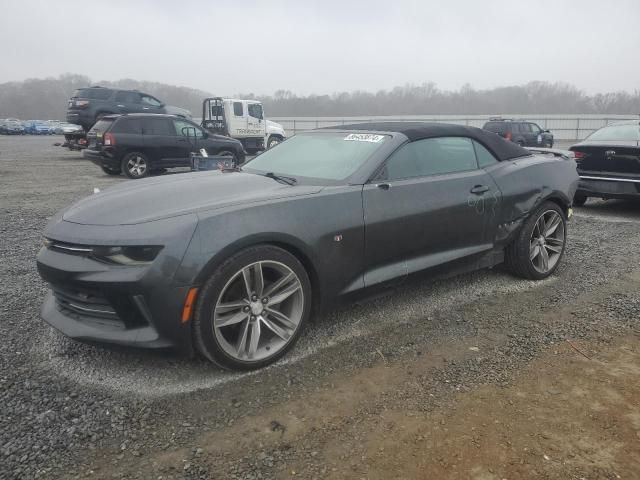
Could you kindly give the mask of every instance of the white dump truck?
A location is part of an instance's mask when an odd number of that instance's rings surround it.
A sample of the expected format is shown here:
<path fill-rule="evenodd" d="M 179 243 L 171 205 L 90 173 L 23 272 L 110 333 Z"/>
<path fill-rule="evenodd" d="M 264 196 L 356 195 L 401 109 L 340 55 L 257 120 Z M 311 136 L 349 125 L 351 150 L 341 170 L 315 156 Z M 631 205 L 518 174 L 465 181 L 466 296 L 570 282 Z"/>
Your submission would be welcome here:
<path fill-rule="evenodd" d="M 280 124 L 265 119 L 263 106 L 261 102 L 256 100 L 248 100 L 212 97 L 203 100 L 202 124 L 203 128 L 213 133 L 225 135 L 237 139 L 242 142 L 245 150 L 249 153 L 254 153 L 260 150 L 271 148 L 285 139 L 286 135 L 284 129 Z"/>

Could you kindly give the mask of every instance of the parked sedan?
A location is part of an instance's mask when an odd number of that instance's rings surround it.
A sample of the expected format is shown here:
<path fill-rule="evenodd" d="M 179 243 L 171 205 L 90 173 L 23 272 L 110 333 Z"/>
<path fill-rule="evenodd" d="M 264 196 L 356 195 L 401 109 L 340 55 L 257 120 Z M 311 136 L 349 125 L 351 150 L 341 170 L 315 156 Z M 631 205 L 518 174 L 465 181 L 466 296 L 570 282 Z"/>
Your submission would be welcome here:
<path fill-rule="evenodd" d="M 42 318 L 68 336 L 79 340 L 147 347 L 175 347 L 197 352 L 225 368 L 254 369 L 275 361 L 292 347 L 312 313 L 346 296 L 392 285 L 419 271 L 448 274 L 492 266 L 504 262 L 517 275 L 530 279 L 545 279 L 557 269 L 565 250 L 567 220 L 578 180 L 575 162 L 567 157 L 539 156 L 484 130 L 456 125 L 412 123 L 359 124 L 301 133 L 249 161 L 241 170 L 194 173 L 123 183 L 87 198 L 56 215 L 45 230 L 45 244 L 37 258 L 38 270 L 51 287 L 42 309 Z"/>
<path fill-rule="evenodd" d="M 4 132 L 9 135 L 24 135 L 26 132 L 25 126 L 23 124 L 20 120 L 11 118 L 4 121 Z"/>
<path fill-rule="evenodd" d="M 245 158 L 244 150 L 240 141 L 227 137 L 208 133 L 192 122 L 177 116 L 157 114 L 106 115 L 94 125 L 87 135 L 88 148 L 83 151 L 83 156 L 102 168 L 105 173 L 112 175 L 123 173 L 130 178 L 139 179 L 149 175 L 152 171 L 166 168 L 185 167 L 190 166 L 190 154 L 204 148 L 208 154 L 229 156 L 233 163 L 242 163 Z"/>
<path fill-rule="evenodd" d="M 580 178 L 578 190 L 574 199 L 575 205 L 583 205 L 589 197 L 631 199 L 640 197 L 640 121 L 630 121 L 613 124 L 597 130 L 584 140 L 569 149 L 574 152 Z"/>

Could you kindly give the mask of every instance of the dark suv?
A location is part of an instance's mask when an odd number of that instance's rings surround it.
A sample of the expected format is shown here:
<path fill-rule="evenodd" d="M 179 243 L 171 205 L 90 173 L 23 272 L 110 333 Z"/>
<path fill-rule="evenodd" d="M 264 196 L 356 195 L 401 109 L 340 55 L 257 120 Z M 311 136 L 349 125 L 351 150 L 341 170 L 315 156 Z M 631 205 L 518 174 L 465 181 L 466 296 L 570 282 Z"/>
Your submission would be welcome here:
<path fill-rule="evenodd" d="M 499 118 L 491 118 L 488 122 L 484 124 L 483 129 L 497 134 L 506 139 L 525 147 L 537 147 L 552 148 L 554 141 L 553 134 L 548 130 L 543 130 L 535 123 L 523 120 L 519 120 Z"/>
<path fill-rule="evenodd" d="M 167 105 L 151 95 L 134 90 L 121 90 L 95 86 L 76 90 L 68 102 L 67 117 L 67 122 L 80 125 L 87 131 L 103 116 L 111 114 L 136 113 L 149 113 L 172 114 L 191 119 L 190 111 Z"/>
<path fill-rule="evenodd" d="M 172 115 L 152 114 L 127 114 L 125 115 L 110 115 L 102 117 L 87 134 L 88 147 L 83 151 L 83 156 L 102 168 L 105 173 L 112 175 L 118 175 L 122 172 L 131 179 L 142 178 L 155 171 L 161 171 L 166 168 L 183 167 L 190 166 L 190 157 L 192 152 L 199 152 L 202 148 L 210 155 L 220 155 L 229 156 L 233 164 L 244 163 L 245 153 L 240 141 L 227 137 L 208 133 L 189 120 Z"/>

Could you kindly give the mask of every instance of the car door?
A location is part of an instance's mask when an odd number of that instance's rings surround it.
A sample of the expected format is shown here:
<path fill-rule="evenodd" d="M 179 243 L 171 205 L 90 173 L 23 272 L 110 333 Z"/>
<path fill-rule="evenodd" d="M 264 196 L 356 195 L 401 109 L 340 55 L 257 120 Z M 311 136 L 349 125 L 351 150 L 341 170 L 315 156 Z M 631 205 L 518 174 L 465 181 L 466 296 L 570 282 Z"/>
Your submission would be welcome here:
<path fill-rule="evenodd" d="M 524 146 L 536 146 L 536 140 L 533 134 L 530 123 L 520 123 L 520 130 L 524 139 Z"/>
<path fill-rule="evenodd" d="M 234 101 L 231 105 L 231 114 L 228 118 L 228 123 L 230 135 L 235 138 L 242 138 L 247 137 L 247 119 L 246 110 L 244 102 L 238 101 Z"/>
<path fill-rule="evenodd" d="M 247 125 L 248 133 L 252 136 L 257 136 L 264 137 L 266 132 L 265 127 L 265 123 L 263 119 L 263 109 L 261 104 L 257 103 L 247 103 L 247 110 L 248 113 L 247 118 Z"/>
<path fill-rule="evenodd" d="M 199 145 L 204 135 L 204 131 L 189 121 L 175 119 L 177 120 L 172 120 L 176 134 L 176 145 L 177 145 L 175 157 L 173 159 L 175 166 L 189 166 L 191 153 L 199 151 Z"/>
<path fill-rule="evenodd" d="M 150 117 L 142 117 L 142 124 L 145 150 L 153 163 L 155 168 L 164 168 L 171 167 L 174 162 L 174 158 L 180 156 L 180 148 L 178 142 L 178 138 L 172 120 L 168 117 Z"/>
<path fill-rule="evenodd" d="M 118 112 L 123 114 L 128 113 L 138 113 L 142 111 L 141 98 L 140 93 L 131 91 L 117 91 L 115 97 L 116 108 Z"/>
<path fill-rule="evenodd" d="M 363 189 L 363 205 L 365 221 L 365 285 L 369 286 L 458 259 L 490 250 L 493 244 L 493 232 L 487 229 L 487 214 L 495 197 L 501 195 L 489 174 L 478 167 L 472 140 L 464 137 L 442 137 L 415 141 L 404 145 L 387 159 L 383 168 Z"/>
<path fill-rule="evenodd" d="M 543 133 L 541 129 L 538 125 L 534 123 L 528 124 L 531 131 L 531 141 L 530 145 L 533 146 L 539 146 L 537 147 L 543 146 Z"/>

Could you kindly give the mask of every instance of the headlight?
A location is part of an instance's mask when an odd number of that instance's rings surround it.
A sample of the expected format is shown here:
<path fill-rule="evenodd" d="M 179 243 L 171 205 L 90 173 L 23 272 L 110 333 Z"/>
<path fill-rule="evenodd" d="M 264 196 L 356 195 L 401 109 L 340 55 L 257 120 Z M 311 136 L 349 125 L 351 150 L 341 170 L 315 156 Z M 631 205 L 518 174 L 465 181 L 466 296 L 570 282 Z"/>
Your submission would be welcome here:
<path fill-rule="evenodd" d="M 115 247 L 92 247 L 92 256 L 99 260 L 122 265 L 143 265 L 151 263 L 155 259 L 162 248 L 159 246 L 119 246 Z"/>
<path fill-rule="evenodd" d="M 112 264 L 132 266 L 150 264 L 157 256 L 163 247 L 161 246 L 96 246 L 72 244 L 50 239 L 45 237 L 43 240 L 43 247 L 66 254 L 88 257 L 103 262 Z"/>

